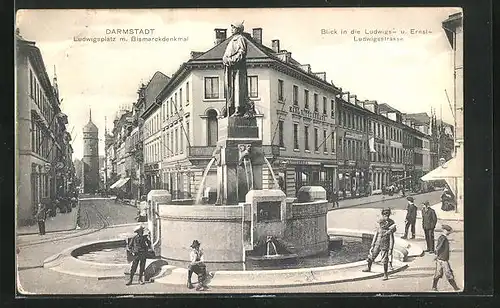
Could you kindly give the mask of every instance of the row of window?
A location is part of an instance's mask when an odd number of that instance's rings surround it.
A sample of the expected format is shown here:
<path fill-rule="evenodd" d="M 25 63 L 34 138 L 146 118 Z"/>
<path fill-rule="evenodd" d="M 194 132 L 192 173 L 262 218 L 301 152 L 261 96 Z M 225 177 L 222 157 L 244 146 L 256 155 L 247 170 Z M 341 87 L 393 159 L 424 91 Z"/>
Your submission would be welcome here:
<path fill-rule="evenodd" d="M 343 160 L 367 160 L 368 156 L 368 142 L 364 141 L 354 140 L 342 138 L 338 138 L 338 151 L 337 158 Z"/>
<path fill-rule="evenodd" d="M 297 85 L 293 85 L 292 97 L 292 101 L 294 106 L 299 106 L 299 89 Z M 278 100 L 283 102 L 284 98 L 284 84 L 283 80 L 278 79 Z M 316 92 L 313 95 L 313 111 L 316 113 L 320 113 L 320 105 L 319 96 Z M 309 110 L 310 106 L 309 100 L 310 94 L 309 90 L 305 89 L 303 94 L 304 102 L 304 109 Z M 328 115 L 328 100 L 326 96 L 322 96 L 322 106 L 321 113 L 324 115 Z M 330 99 L 330 116 L 334 119 L 335 109 L 335 99 Z"/>
<path fill-rule="evenodd" d="M 220 86 L 219 77 L 204 77 L 204 99 L 221 99 L 220 90 Z M 250 98 L 258 98 L 259 96 L 258 80 L 258 76 L 247 76 L 247 80 L 248 94 Z M 222 98 L 226 98 L 225 87 Z"/>
<path fill-rule="evenodd" d="M 170 98 L 165 100 L 161 107 L 161 111 L 148 119 L 144 124 L 145 130 L 144 137 L 147 138 L 162 129 L 162 123 L 171 117 L 179 117 L 178 113 L 182 110 L 184 106 L 188 106 L 190 101 L 190 85 L 188 81 L 186 84 L 173 94 Z"/>
<path fill-rule="evenodd" d="M 31 123 L 32 124 L 31 131 L 31 146 L 32 152 L 40 155 L 45 158 L 48 158 L 49 150 L 52 145 L 52 140 L 45 129 L 39 123 L 32 118 Z"/>
<path fill-rule="evenodd" d="M 385 145 L 375 144 L 373 149 L 377 152 L 371 153 L 371 162 L 385 162 L 389 163 L 389 162 L 401 164 L 406 163 L 404 164 L 412 163 L 411 151 L 409 149 L 397 148 Z"/>
<path fill-rule="evenodd" d="M 313 129 L 314 146 L 311 150 L 309 136 L 310 138 L 310 126 L 304 124 L 303 138 L 304 146 L 304 150 L 308 151 L 312 150 L 316 152 L 322 151 L 324 152 L 328 152 L 328 140 L 330 138 L 331 152 L 335 152 L 334 145 L 335 147 L 334 139 L 335 137 L 333 132 L 330 133 L 326 130 L 321 130 L 315 126 Z M 294 150 L 300 150 L 299 133 L 299 124 L 293 122 L 293 134 Z M 284 138 L 284 126 L 283 121 L 279 121 L 279 143 L 281 147 L 285 147 Z"/>
<path fill-rule="evenodd" d="M 30 80 L 30 97 L 34 100 L 36 104 L 39 108 L 42 114 L 50 125 L 53 122 L 54 112 L 43 90 L 35 76 L 32 70 L 29 70 Z"/>
<path fill-rule="evenodd" d="M 145 163 L 157 162 L 167 157 L 171 157 L 176 155 L 183 154 L 185 149 L 185 145 L 189 145 L 188 137 L 190 133 L 190 126 L 189 122 L 186 122 L 183 127 L 180 125 L 166 130 L 162 135 L 162 139 L 159 139 L 145 146 L 145 151 L 144 156 Z"/>

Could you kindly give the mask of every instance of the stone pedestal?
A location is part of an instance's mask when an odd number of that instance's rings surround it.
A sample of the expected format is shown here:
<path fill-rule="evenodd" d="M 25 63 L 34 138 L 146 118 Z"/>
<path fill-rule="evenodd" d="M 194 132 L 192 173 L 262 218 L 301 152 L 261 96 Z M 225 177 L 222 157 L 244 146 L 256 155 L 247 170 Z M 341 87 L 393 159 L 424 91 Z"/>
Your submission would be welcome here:
<path fill-rule="evenodd" d="M 217 195 L 217 205 L 234 205 L 245 201 L 245 197 L 248 191 L 262 189 L 262 165 L 265 163 L 262 148 L 262 142 L 259 136 L 259 131 L 257 126 L 256 119 L 252 119 L 233 117 L 220 119 L 219 124 L 219 137 L 217 145 L 220 151 L 217 156 L 217 176 L 218 180 Z M 244 162 L 246 157 L 247 163 Z"/>

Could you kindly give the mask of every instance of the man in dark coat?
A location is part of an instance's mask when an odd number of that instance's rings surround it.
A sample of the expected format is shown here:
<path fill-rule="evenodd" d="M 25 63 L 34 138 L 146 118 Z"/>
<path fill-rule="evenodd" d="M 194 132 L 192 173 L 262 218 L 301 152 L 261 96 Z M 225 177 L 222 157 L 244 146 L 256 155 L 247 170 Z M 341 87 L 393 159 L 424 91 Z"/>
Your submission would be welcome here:
<path fill-rule="evenodd" d="M 43 201 L 39 203 L 36 215 L 37 223 L 38 221 L 39 230 L 39 234 L 41 235 L 45 235 L 45 222 L 47 214 L 47 208 L 45 204 L 47 200 L 43 200 Z"/>
<path fill-rule="evenodd" d="M 138 263 L 140 267 L 139 272 L 139 280 L 140 284 L 144 284 L 143 277 L 145 271 L 145 267 L 147 255 L 151 247 L 151 243 L 148 236 L 144 235 L 144 227 L 139 226 L 134 229 L 137 234 L 131 239 L 127 246 L 127 250 L 129 250 L 134 257 L 131 267 L 129 280 L 125 285 L 131 285 L 134 276 L 137 269 Z"/>
<path fill-rule="evenodd" d="M 452 287 L 456 291 L 460 290 L 455 281 L 454 275 L 449 263 L 449 251 L 450 253 L 448 235 L 452 232 L 452 228 L 447 225 L 442 225 L 443 234 L 439 236 L 437 241 L 436 248 L 436 256 L 435 260 L 436 262 L 436 268 L 433 280 L 433 284 L 432 287 L 433 291 L 437 291 L 437 286 L 439 279 L 443 277 L 443 273 Z"/>
<path fill-rule="evenodd" d="M 437 223 L 437 216 L 434 210 L 430 206 L 429 202 L 425 201 L 423 204 L 422 213 L 422 225 L 424 232 L 427 245 L 427 249 L 423 251 L 425 252 L 434 253 L 434 230 Z"/>
<path fill-rule="evenodd" d="M 414 198 L 410 196 L 407 198 L 408 202 L 407 209 L 406 207 L 407 212 L 405 220 L 405 231 L 404 236 L 400 237 L 403 239 L 407 239 L 409 229 L 411 228 L 411 231 L 412 235 L 411 239 L 415 239 L 415 226 L 417 214 L 417 208 L 415 204 L 414 203 Z"/>

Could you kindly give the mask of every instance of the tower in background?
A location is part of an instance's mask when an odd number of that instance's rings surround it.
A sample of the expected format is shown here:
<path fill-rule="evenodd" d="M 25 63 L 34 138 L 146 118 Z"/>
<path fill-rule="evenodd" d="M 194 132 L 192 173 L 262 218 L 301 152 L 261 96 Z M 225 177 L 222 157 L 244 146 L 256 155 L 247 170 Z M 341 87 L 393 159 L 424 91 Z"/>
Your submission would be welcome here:
<path fill-rule="evenodd" d="M 99 141 L 98 130 L 97 126 L 92 122 L 91 113 L 90 109 L 89 122 L 84 126 L 83 131 L 84 152 L 83 159 L 83 179 L 82 184 L 84 193 L 95 193 L 99 188 L 100 179 L 99 174 L 99 164 L 98 145 Z"/>

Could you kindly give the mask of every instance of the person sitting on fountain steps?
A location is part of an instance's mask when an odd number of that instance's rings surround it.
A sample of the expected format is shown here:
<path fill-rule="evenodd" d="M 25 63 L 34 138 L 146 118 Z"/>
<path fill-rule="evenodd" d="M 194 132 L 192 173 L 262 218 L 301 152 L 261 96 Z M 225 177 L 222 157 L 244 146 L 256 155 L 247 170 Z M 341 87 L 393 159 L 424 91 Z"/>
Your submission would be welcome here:
<path fill-rule="evenodd" d="M 198 275 L 198 285 L 196 288 L 198 291 L 207 289 L 206 282 L 207 275 L 206 266 L 204 263 L 204 256 L 203 252 L 200 248 L 201 243 L 197 240 L 194 240 L 191 245 L 192 250 L 190 254 L 190 258 L 191 262 L 188 267 L 188 276 L 187 287 L 192 290 L 193 286 L 191 280 L 193 272 Z"/>
<path fill-rule="evenodd" d="M 131 267 L 129 280 L 125 285 L 131 285 L 134 276 L 137 269 L 138 264 L 140 264 L 139 273 L 139 280 L 140 284 L 144 284 L 143 278 L 145 270 L 146 260 L 149 249 L 150 251 L 151 243 L 148 236 L 144 235 L 144 226 L 137 226 L 134 230 L 137 234 L 131 239 L 127 246 L 127 250 L 131 252 L 134 257 Z"/>
<path fill-rule="evenodd" d="M 373 238 L 371 246 L 367 260 L 367 269 L 364 269 L 363 272 L 370 272 L 373 263 L 377 256 L 381 253 L 381 260 L 383 264 L 384 271 L 384 275 L 383 280 L 388 280 L 388 271 L 389 263 L 391 263 L 391 269 L 392 267 L 392 251 L 394 244 L 394 233 L 396 230 L 396 226 L 394 221 L 389 217 L 391 213 L 391 209 L 383 209 L 382 214 L 383 218 L 378 221 L 379 226 Z"/>

